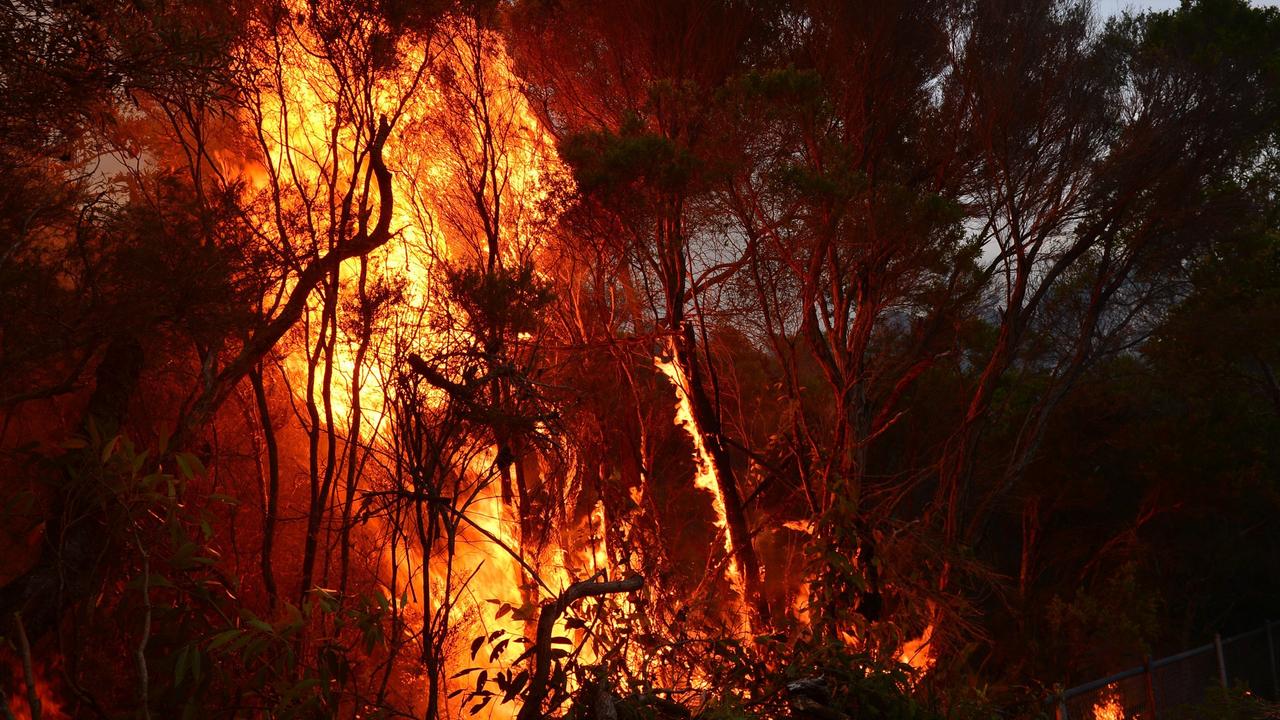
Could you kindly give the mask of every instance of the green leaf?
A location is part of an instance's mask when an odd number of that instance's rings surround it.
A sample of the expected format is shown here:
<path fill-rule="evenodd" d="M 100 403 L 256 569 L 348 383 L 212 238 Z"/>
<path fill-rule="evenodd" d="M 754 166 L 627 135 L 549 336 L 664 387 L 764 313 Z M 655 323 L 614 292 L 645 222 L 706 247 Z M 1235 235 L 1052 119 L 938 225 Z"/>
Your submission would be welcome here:
<path fill-rule="evenodd" d="M 100 457 L 102 463 L 106 463 L 114 453 L 120 439 L 120 435 L 116 435 L 109 440 L 102 449 L 101 458 Z"/>
<path fill-rule="evenodd" d="M 243 631 L 238 628 L 233 628 L 216 634 L 211 640 L 207 648 L 213 650 L 222 646 L 241 635 Z"/>
<path fill-rule="evenodd" d="M 319 602 L 321 609 L 326 612 L 332 613 L 337 611 L 339 603 L 336 591 L 330 589 L 315 587 L 312 592 Z"/>
<path fill-rule="evenodd" d="M 183 646 L 179 651 L 176 659 L 174 673 L 174 682 L 175 686 L 180 686 L 185 678 L 191 646 Z"/>
<path fill-rule="evenodd" d="M 243 658 L 246 663 L 266 649 L 267 645 L 266 639 L 259 637 L 246 645 L 243 654 Z"/>
<path fill-rule="evenodd" d="M 198 549 L 196 545 L 188 540 L 179 545 L 170 559 L 170 564 L 174 567 L 181 570 L 190 568 L 194 564 L 193 559 Z"/>
<path fill-rule="evenodd" d="M 133 458 L 131 465 L 131 473 L 133 476 L 137 476 L 145 463 L 149 453 L 144 450 L 143 452 L 136 454 Z"/>
<path fill-rule="evenodd" d="M 199 459 L 194 455 L 190 453 L 179 453 L 175 455 L 175 461 L 179 468 L 184 479 L 191 480 L 197 475 L 205 475 L 206 471 Z"/>

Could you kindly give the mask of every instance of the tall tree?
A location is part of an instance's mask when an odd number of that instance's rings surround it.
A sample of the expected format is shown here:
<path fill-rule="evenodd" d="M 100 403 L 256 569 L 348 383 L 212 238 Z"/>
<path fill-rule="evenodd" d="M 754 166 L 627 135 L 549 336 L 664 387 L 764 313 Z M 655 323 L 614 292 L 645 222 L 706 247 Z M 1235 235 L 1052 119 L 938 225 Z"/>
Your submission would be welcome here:
<path fill-rule="evenodd" d="M 743 497 L 747 489 L 730 453 L 732 442 L 725 434 L 715 363 L 711 362 L 702 304 L 718 280 L 707 266 L 734 261 L 735 248 L 703 246 L 700 238 L 709 183 L 723 139 L 716 126 L 716 94 L 745 67 L 771 31 L 773 7 L 732 2 L 663 2 L 614 7 L 596 3 L 570 3 L 552 7 L 530 2 L 514 9 L 514 47 L 518 65 L 531 84 L 530 93 L 578 178 L 584 201 L 605 212 L 615 244 L 613 249 L 628 261 L 629 285 L 646 288 L 650 318 L 635 314 L 636 327 L 655 326 L 664 340 L 654 349 L 671 355 L 683 378 L 696 433 L 709 455 L 724 512 L 731 557 L 742 578 L 744 598 L 754 615 L 767 622 L 769 611 Z"/>

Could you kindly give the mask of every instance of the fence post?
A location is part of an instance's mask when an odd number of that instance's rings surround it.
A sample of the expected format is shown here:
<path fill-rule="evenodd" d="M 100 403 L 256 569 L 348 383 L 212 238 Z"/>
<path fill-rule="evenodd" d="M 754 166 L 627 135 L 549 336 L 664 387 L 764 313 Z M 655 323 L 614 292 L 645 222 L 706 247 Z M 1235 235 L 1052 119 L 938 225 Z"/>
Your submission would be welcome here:
<path fill-rule="evenodd" d="M 1152 659 L 1150 655 L 1146 655 L 1144 665 L 1144 676 L 1146 696 L 1147 713 L 1143 716 L 1150 720 L 1154 720 L 1157 716 L 1157 710 L 1154 692 Z"/>
<path fill-rule="evenodd" d="M 1219 674 L 1221 685 L 1224 689 L 1228 689 L 1228 678 L 1223 648 L 1222 640 L 1219 633 L 1215 633 L 1214 642 L 1218 663 Z"/>
<path fill-rule="evenodd" d="M 1271 677 L 1273 685 L 1273 700 L 1280 699 L 1280 681 L 1277 680 L 1277 661 L 1272 626 L 1272 621 L 1266 620 L 1266 631 Z"/>

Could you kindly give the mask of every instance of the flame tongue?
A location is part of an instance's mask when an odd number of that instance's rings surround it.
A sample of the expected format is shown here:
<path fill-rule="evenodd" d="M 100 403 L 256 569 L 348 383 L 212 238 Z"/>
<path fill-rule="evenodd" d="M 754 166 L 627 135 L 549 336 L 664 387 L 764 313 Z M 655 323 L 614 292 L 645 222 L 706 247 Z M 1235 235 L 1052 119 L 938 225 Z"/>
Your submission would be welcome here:
<path fill-rule="evenodd" d="M 905 642 L 902 647 L 899 656 L 899 662 L 911 666 L 918 674 L 930 670 L 937 659 L 933 656 L 932 639 L 935 625 L 931 622 L 924 630 L 919 638 Z"/>
<path fill-rule="evenodd" d="M 713 521 L 720 535 L 728 560 L 726 574 L 737 593 L 740 601 L 746 597 L 745 585 L 728 532 L 727 511 L 714 464 L 692 411 L 688 384 L 684 372 L 673 356 L 669 361 L 657 356 L 654 360 L 655 366 L 671 383 L 676 389 L 677 398 L 674 423 L 686 430 L 694 446 L 696 467 L 694 485 L 710 495 L 714 516 Z M 736 611 L 742 634 L 751 633 L 749 618 L 743 603 L 739 602 Z"/>

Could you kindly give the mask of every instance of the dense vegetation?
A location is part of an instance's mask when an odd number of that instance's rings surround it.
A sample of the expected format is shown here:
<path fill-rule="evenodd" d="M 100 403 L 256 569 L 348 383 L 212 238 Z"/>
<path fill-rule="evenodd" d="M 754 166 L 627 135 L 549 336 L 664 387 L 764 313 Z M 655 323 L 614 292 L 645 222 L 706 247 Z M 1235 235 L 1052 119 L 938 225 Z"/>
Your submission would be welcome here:
<path fill-rule="evenodd" d="M 1196 0 L 1175 11 L 1099 19 L 1088 4 L 1053 0 L 653 0 L 631 3 L 590 0 L 13 0 L 0 27 L 0 709 L 9 717 L 696 717 L 896 718 L 1036 716 L 1052 686 L 1085 681 L 1274 617 L 1280 585 L 1280 11 L 1235 0 Z"/>

